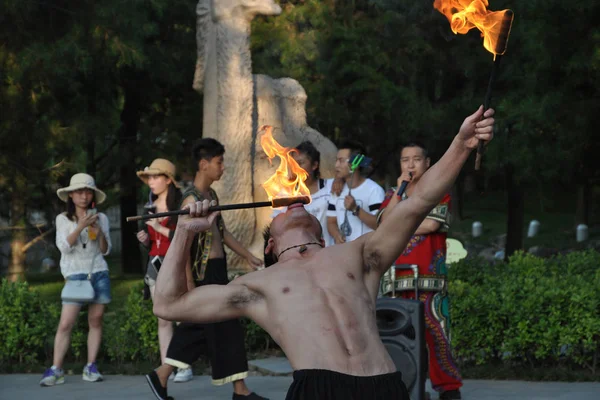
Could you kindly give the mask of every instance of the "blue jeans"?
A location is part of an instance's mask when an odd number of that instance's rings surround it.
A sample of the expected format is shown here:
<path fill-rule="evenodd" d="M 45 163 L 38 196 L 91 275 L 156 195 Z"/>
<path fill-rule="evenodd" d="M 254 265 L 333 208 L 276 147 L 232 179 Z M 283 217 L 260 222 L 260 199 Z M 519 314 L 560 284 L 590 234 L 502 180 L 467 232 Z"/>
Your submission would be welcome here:
<path fill-rule="evenodd" d="M 97 272 L 91 275 L 91 283 L 95 293 L 95 296 L 91 304 L 109 304 L 111 301 L 111 290 L 109 274 L 107 270 L 103 271 Z M 76 281 L 87 279 L 88 274 L 82 273 L 70 275 L 65 279 Z M 63 301 L 62 304 L 73 304 L 83 306 L 85 303 Z"/>

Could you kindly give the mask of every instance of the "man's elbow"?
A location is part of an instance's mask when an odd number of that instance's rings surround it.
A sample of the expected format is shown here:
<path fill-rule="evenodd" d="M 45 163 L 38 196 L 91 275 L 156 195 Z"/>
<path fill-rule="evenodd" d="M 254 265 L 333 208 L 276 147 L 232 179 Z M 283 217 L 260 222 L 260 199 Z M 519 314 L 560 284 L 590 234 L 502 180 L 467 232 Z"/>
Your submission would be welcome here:
<path fill-rule="evenodd" d="M 169 319 L 173 314 L 169 311 L 169 307 L 167 303 L 163 301 L 161 301 L 155 297 L 153 307 L 153 312 L 155 316 L 162 319 L 168 321 L 173 319 Z"/>
<path fill-rule="evenodd" d="M 424 224 L 423 222 L 424 228 L 424 233 L 427 234 L 431 234 L 436 232 L 441 228 L 441 224 L 440 222 L 429 219 L 425 219 Z"/>
<path fill-rule="evenodd" d="M 375 230 L 377 227 L 377 217 L 375 215 L 368 217 L 368 218 L 365 222 L 365 223 L 370 229 Z"/>

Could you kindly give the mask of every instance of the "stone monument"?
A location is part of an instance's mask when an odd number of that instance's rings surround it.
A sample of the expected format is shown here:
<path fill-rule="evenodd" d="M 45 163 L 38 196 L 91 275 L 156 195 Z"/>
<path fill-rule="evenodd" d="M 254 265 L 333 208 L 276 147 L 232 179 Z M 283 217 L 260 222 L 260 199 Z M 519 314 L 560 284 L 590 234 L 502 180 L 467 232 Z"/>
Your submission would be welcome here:
<path fill-rule="evenodd" d="M 222 179 L 214 185 L 222 204 L 241 203 L 267 200 L 267 196 L 261 184 L 276 171 L 278 160 L 270 164 L 257 139 L 258 128 L 263 125 L 275 126 L 274 137 L 283 146 L 292 147 L 305 140 L 311 141 L 321 152 L 321 172 L 324 177 L 333 177 L 336 149 L 332 142 L 307 124 L 305 107 L 307 96 L 301 85 L 291 78 L 274 79 L 266 75 L 252 75 L 250 45 L 250 28 L 252 19 L 258 15 L 273 16 L 281 14 L 281 7 L 272 0 L 199 0 L 197 4 L 197 60 L 193 88 L 204 95 L 202 136 L 215 138 L 225 145 L 225 173 Z M 229 211 L 223 213 L 227 228 L 258 257 L 262 257 L 263 249 L 262 229 L 270 222 L 271 208 Z M 231 269 L 243 269 L 249 265 L 229 252 L 228 258 Z"/>

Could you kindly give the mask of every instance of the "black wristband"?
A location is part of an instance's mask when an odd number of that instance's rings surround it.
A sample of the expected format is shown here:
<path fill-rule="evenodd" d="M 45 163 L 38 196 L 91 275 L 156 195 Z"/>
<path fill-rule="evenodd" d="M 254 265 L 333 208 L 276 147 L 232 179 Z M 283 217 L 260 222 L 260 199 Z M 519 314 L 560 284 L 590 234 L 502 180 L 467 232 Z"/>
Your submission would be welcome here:
<path fill-rule="evenodd" d="M 357 205 L 354 211 L 352 211 L 352 213 L 354 216 L 358 216 L 359 213 L 361 208 L 359 208 L 361 207 Z"/>

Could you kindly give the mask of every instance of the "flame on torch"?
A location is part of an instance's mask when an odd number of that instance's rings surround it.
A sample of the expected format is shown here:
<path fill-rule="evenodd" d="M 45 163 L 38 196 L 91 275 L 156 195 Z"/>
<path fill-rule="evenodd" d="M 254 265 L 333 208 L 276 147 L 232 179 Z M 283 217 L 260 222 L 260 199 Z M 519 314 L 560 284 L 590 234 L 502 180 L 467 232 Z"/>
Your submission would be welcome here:
<path fill-rule="evenodd" d="M 291 155 L 296 149 L 281 146 L 274 138 L 272 134 L 273 127 L 267 125 L 260 128 L 259 133 L 264 131 L 260 139 L 261 145 L 271 164 L 274 157 L 276 156 L 280 158 L 280 163 L 275 173 L 266 181 L 262 185 L 267 193 L 269 199 L 284 197 L 310 196 L 310 191 L 305 184 L 308 174 L 305 170 L 301 168 Z"/>
<path fill-rule="evenodd" d="M 482 36 L 484 39 L 484 48 L 494 55 L 494 59 L 497 55 L 503 55 L 506 50 L 510 29 L 514 15 L 510 9 L 495 12 L 486 10 L 489 4 L 488 0 L 434 0 L 434 8 L 446 16 L 450 23 L 452 31 L 456 34 L 465 34 L 471 29 L 476 28 L 481 31 Z"/>

